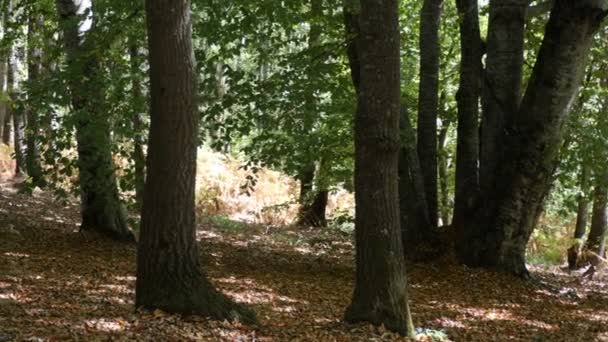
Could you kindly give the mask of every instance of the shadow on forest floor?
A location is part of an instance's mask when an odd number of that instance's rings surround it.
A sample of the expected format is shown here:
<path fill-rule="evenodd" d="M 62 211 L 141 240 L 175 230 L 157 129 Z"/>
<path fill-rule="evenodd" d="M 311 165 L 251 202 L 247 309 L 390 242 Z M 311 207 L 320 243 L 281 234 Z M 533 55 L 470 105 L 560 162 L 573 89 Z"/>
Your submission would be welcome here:
<path fill-rule="evenodd" d="M 181 317 L 160 312 L 138 313 L 133 309 L 135 261 L 136 248 L 77 233 L 78 207 L 59 205 L 50 197 L 40 193 L 33 197 L 13 193 L 4 185 L 0 197 L 0 341 L 21 340 L 172 340 L 353 341 L 393 341 L 398 337 L 382 329 L 363 325 L 348 325 L 341 322 L 342 312 L 350 300 L 353 278 L 353 250 L 349 238 L 340 233 L 322 233 L 291 228 L 270 228 L 256 227 L 231 233 L 203 223 L 199 230 L 203 262 L 209 275 L 220 289 L 238 301 L 250 304 L 257 313 L 262 325 L 257 331 L 232 323 L 212 321 L 197 317 Z M 602 281 L 580 283 L 580 277 L 543 270 L 534 270 L 534 275 L 555 290 L 549 290 L 505 276 L 445 263 L 434 265 L 415 264 L 409 267 L 411 304 L 415 325 L 421 328 L 442 331 L 453 341 L 581 341 L 608 340 L 608 290 Z"/>

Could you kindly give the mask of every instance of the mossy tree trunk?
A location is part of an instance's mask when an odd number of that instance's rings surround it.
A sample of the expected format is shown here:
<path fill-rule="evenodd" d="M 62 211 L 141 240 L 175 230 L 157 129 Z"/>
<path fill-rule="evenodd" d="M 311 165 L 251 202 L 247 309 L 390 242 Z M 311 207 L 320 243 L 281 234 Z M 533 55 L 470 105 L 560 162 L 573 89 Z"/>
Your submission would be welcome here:
<path fill-rule="evenodd" d="M 75 119 L 82 221 L 81 231 L 95 231 L 120 241 L 135 241 L 134 236 L 127 226 L 126 213 L 120 201 L 111 151 L 111 133 L 110 120 L 103 111 L 103 86 L 98 77 L 100 63 L 95 54 L 90 53 L 89 48 L 95 48 L 91 40 L 83 41 L 83 35 L 92 36 L 91 32 L 84 33 L 79 32 L 82 19 L 78 13 L 83 3 L 79 0 L 57 0 L 56 3 L 63 31 L 63 37 L 70 77 L 69 84 L 71 94 L 73 115 Z"/>

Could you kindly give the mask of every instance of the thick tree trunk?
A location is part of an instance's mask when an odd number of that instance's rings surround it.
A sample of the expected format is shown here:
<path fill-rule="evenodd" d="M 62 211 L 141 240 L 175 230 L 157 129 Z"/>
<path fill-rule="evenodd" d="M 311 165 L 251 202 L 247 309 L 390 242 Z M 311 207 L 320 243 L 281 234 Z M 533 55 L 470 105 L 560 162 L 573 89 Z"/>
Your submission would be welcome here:
<path fill-rule="evenodd" d="M 456 166 L 455 187 L 455 198 L 453 222 L 458 238 L 462 236 L 463 225 L 466 224 L 465 217 L 471 212 L 479 192 L 478 162 L 479 154 L 479 100 L 481 89 L 482 65 L 482 51 L 477 0 L 456 0 L 460 20 L 461 54 L 460 83 L 457 95 L 458 113 Z"/>
<path fill-rule="evenodd" d="M 145 157 L 143 147 L 145 143 L 142 113 L 137 105 L 132 117 L 132 124 L 135 137 L 133 144 L 133 152 L 132 156 L 134 163 L 135 186 L 137 207 L 141 208 L 143 201 L 145 178 Z M 144 97 L 140 78 L 142 57 L 139 51 L 138 43 L 132 42 L 129 48 L 132 78 L 132 94 L 134 101 L 138 101 Z"/>
<path fill-rule="evenodd" d="M 400 128 L 402 138 L 399 159 L 399 192 L 402 234 L 402 238 L 405 254 L 408 259 L 416 261 L 427 261 L 436 257 L 441 253 L 439 234 L 436 226 L 432 224 L 428 210 L 423 178 L 415 143 L 415 133 L 410 121 L 407 109 L 402 104 L 400 122 Z"/>
<path fill-rule="evenodd" d="M 591 224 L 589 234 L 585 244 L 585 248 L 594 252 L 603 257 L 605 253 L 605 237 L 608 226 L 607 206 L 608 204 L 608 173 L 606 173 L 597 180 L 593 195 L 593 204 Z"/>
<path fill-rule="evenodd" d="M 13 137 L 15 157 L 15 175 L 27 174 L 26 161 L 26 136 L 25 138 L 26 125 L 25 116 L 22 110 L 16 108 L 15 103 L 17 99 L 17 95 L 20 85 L 20 81 L 19 68 L 20 58 L 17 47 L 13 46 L 11 49 L 11 54 L 8 69 L 8 91 L 10 99 L 9 109 L 13 122 L 14 129 L 13 132 Z"/>
<path fill-rule="evenodd" d="M 242 308 L 217 291 L 207 279 L 200 267 L 198 245 L 196 240 L 195 193 L 196 160 L 198 140 L 197 78 L 192 41 L 192 26 L 190 14 L 190 1 L 158 0 L 148 0 L 146 4 L 149 44 L 151 92 L 151 123 L 147 164 L 147 179 L 145 187 L 140 239 L 137 260 L 136 306 L 148 309 L 159 309 L 176 313 L 192 313 L 206 315 L 219 319 L 238 319 L 248 322 L 256 321 L 253 313 Z"/>
<path fill-rule="evenodd" d="M 561 144 L 564 123 L 581 81 L 587 56 L 595 34 L 606 13 L 605 2 L 600 3 L 590 0 L 583 1 L 557 0 L 546 28 L 546 32 L 527 90 L 517 114 L 510 119 L 503 134 L 504 150 L 503 159 L 500 164 L 493 191 L 486 194 L 480 203 L 480 208 L 474 221 L 468 224 L 464 233 L 469 248 L 459 248 L 459 256 L 466 264 L 492 267 L 523 277 L 529 276 L 525 264 L 525 249 L 551 184 Z"/>
<path fill-rule="evenodd" d="M 44 182 L 41 164 L 38 139 L 41 133 L 39 129 L 39 114 L 35 108 L 29 106 L 26 108 L 27 118 L 26 143 L 27 147 L 27 152 L 25 157 L 27 173 L 31 178 L 33 186 L 44 186 Z M 28 20 L 28 47 L 29 51 L 28 56 L 28 77 L 30 89 L 35 88 L 41 73 L 42 53 L 42 49 L 37 46 L 39 38 L 39 31 L 43 24 L 43 17 L 35 13 L 30 13 Z M 34 92 L 30 91 L 29 96 L 34 97 L 39 96 Z"/>
<path fill-rule="evenodd" d="M 369 322 L 376 325 L 383 325 L 389 329 L 413 337 L 414 331 L 407 299 L 407 283 L 403 250 L 401 238 L 398 185 L 400 86 L 400 71 L 398 5 L 397 0 L 379 1 L 373 0 L 362 0 L 359 15 L 359 36 L 352 38 L 358 40 L 358 49 L 349 47 L 349 57 L 353 52 L 359 56 L 350 60 L 351 68 L 359 71 L 353 73 L 353 82 L 357 85 L 358 103 L 355 119 L 355 188 L 356 216 L 355 220 L 356 234 L 356 281 L 352 301 L 345 314 L 345 319 L 350 322 Z M 357 16 L 357 8 L 346 5 L 345 10 L 348 35 L 356 29 L 348 25 L 351 19 Z"/>
<path fill-rule="evenodd" d="M 111 145 L 110 124 L 107 116 L 99 109 L 104 107 L 98 102 L 103 100 L 103 91 L 96 79 L 99 68 L 99 63 L 96 59 L 95 54 L 91 54 L 86 47 L 94 47 L 91 42 L 82 42 L 82 35 L 79 31 L 79 20 L 77 12 L 83 4 L 80 0 L 56 0 L 57 9 L 64 26 L 63 36 L 66 53 L 71 74 L 77 75 L 69 80 L 72 102 L 76 124 L 76 133 L 78 156 L 79 182 L 81 193 L 81 207 L 82 219 L 81 230 L 88 231 L 95 231 L 120 241 L 134 241 L 134 235 L 129 229 L 126 222 L 126 213 L 120 202 L 111 152 Z"/>
<path fill-rule="evenodd" d="M 439 86 L 439 63 L 440 55 L 439 32 L 439 25 L 443 0 L 424 0 L 421 12 L 420 27 L 420 77 L 417 130 L 417 147 L 425 188 L 429 217 L 433 225 L 437 226 L 438 216 L 437 183 L 437 121 Z"/>
<path fill-rule="evenodd" d="M 578 260 L 581 244 L 581 242 L 585 235 L 587 225 L 589 208 L 589 200 L 586 194 L 582 193 L 587 189 L 588 175 L 588 167 L 583 164 L 581 174 L 581 192 L 578 196 L 578 201 L 577 216 L 574 235 L 574 239 L 575 241 L 572 246 L 568 249 L 567 254 L 569 269 L 573 270 L 577 268 Z"/>
<path fill-rule="evenodd" d="M 498 166 L 502 157 L 503 132 L 506 128 L 506 124 L 516 113 L 520 105 L 524 59 L 524 51 L 525 15 L 529 0 L 491 0 L 490 5 L 490 15 L 488 29 L 486 65 L 483 92 L 483 120 L 481 134 L 480 169 L 480 184 L 483 192 L 493 191 Z"/>

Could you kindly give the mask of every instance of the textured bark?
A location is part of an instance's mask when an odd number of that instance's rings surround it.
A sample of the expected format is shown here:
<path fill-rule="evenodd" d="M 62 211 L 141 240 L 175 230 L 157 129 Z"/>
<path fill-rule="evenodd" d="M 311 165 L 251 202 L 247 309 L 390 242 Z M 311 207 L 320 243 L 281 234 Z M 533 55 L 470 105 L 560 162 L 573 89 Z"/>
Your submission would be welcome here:
<path fill-rule="evenodd" d="M 256 321 L 253 314 L 234 303 L 215 289 L 201 270 L 199 259 L 199 248 L 196 240 L 195 197 L 196 160 L 198 137 L 197 76 L 192 41 L 192 25 L 190 13 L 190 1 L 158 0 L 148 0 L 146 4 L 150 67 L 151 93 L 151 123 L 147 164 L 147 175 L 142 212 L 141 231 L 137 260 L 136 306 L 148 309 L 160 309 L 174 313 L 192 313 L 206 315 L 219 319 L 238 319 L 248 322 Z"/>
<path fill-rule="evenodd" d="M 605 237 L 608 226 L 607 206 L 608 204 L 608 173 L 604 173 L 598 180 L 593 193 L 593 204 L 591 224 L 589 234 L 585 244 L 585 248 L 594 252 L 603 257 L 605 254 Z"/>
<path fill-rule="evenodd" d="M 460 20 L 459 20 L 461 43 L 461 59 L 459 89 L 456 97 L 458 109 L 457 146 L 456 159 L 455 198 L 453 222 L 458 237 L 462 237 L 461 232 L 465 223 L 465 217 L 469 215 L 475 203 L 479 190 L 478 164 L 479 152 L 479 100 L 481 89 L 482 65 L 482 50 L 479 25 L 479 20 L 477 0 L 456 0 Z"/>
<path fill-rule="evenodd" d="M 40 158 L 39 145 L 38 138 L 41 134 L 39 127 L 39 113 L 29 105 L 26 109 L 27 123 L 27 128 L 25 134 L 27 148 L 27 152 L 25 158 L 27 173 L 30 177 L 33 185 L 42 187 L 45 183 L 43 176 Z M 41 73 L 42 53 L 42 49 L 38 46 L 40 38 L 39 32 L 43 24 L 43 17 L 35 13 L 30 13 L 28 19 L 28 79 L 30 86 L 29 97 L 35 97 L 39 95 L 31 91 L 32 87 L 36 87 L 36 82 L 38 82 Z"/>
<path fill-rule="evenodd" d="M 436 257 L 441 253 L 439 234 L 436 226 L 432 224 L 429 213 L 423 179 L 415 142 L 415 134 L 406 109 L 402 104 L 400 122 L 400 129 L 402 138 L 399 159 L 399 186 L 400 216 L 402 231 L 402 238 L 405 254 L 408 259 L 416 261 L 427 261 Z"/>
<path fill-rule="evenodd" d="M 569 269 L 573 270 L 577 268 L 579 254 L 581 245 L 580 241 L 584 238 L 587 226 L 589 207 L 589 198 L 582 192 L 578 197 L 578 201 L 577 216 L 574 235 L 575 243 L 568 249 L 567 254 Z M 588 167 L 583 164 L 581 174 L 581 187 L 582 191 L 586 190 L 588 179 Z"/>
<path fill-rule="evenodd" d="M 506 128 L 506 124 L 517 112 L 521 100 L 523 67 L 524 63 L 524 51 L 525 15 L 529 0 L 492 0 L 490 4 L 490 14 L 488 30 L 486 65 L 483 92 L 483 116 L 481 134 L 480 167 L 480 185 L 483 192 L 491 192 L 496 181 L 497 169 L 503 155 L 503 133 Z"/>
<path fill-rule="evenodd" d="M 561 144 L 564 124 L 582 79 L 585 64 L 594 36 L 606 14 L 606 4 L 595 1 L 581 1 L 557 0 L 546 28 L 546 32 L 527 90 L 517 114 L 510 119 L 503 134 L 504 154 L 499 167 L 494 189 L 482 199 L 476 219 L 465 230 L 465 239 L 468 243 L 468 248 L 459 248 L 459 257 L 469 265 L 493 267 L 515 275 L 525 277 L 529 276 L 525 264 L 525 249 L 551 184 Z"/>
<path fill-rule="evenodd" d="M 82 36 L 79 32 L 79 18 L 76 12 L 82 4 L 82 0 L 56 0 L 57 9 L 62 22 L 64 45 L 71 77 L 69 81 L 69 85 L 76 124 L 76 134 L 78 157 L 79 183 L 81 194 L 81 209 L 82 219 L 81 230 L 98 232 L 120 241 L 134 241 L 134 235 L 129 229 L 126 222 L 126 214 L 120 202 L 111 152 L 110 123 L 106 114 L 100 111 L 103 92 L 100 82 L 95 81 L 99 68 L 99 62 L 95 54 L 89 53 L 88 48 L 94 48 L 91 42 L 83 42 Z"/>
<path fill-rule="evenodd" d="M 401 240 L 398 183 L 400 88 L 400 73 L 398 5 L 396 0 L 381 1 L 373 0 L 362 0 L 359 15 L 359 36 L 352 38 L 357 40 L 358 49 L 349 48 L 349 54 L 354 53 L 359 55 L 350 61 L 351 68 L 359 70 L 353 74 L 353 80 L 357 88 L 358 105 L 355 117 L 355 200 L 357 214 L 355 220 L 356 234 L 356 280 L 352 301 L 345 314 L 345 319 L 350 322 L 369 322 L 376 325 L 383 325 L 389 329 L 413 337 L 414 331 L 407 300 L 407 285 L 403 249 Z M 356 17 L 356 8 L 346 5 L 345 9 L 347 25 L 350 18 Z M 353 32 L 355 28 L 347 26 L 347 33 Z"/>
<path fill-rule="evenodd" d="M 135 136 L 134 136 L 132 157 L 134 162 L 135 188 L 136 194 L 136 200 L 138 207 L 142 207 L 145 181 L 145 157 L 143 147 L 145 143 L 144 134 L 144 129 L 142 113 L 137 110 L 139 109 L 136 105 L 136 110 L 133 114 L 132 119 L 132 125 Z M 139 75 L 141 71 L 141 62 L 142 56 L 138 44 L 132 41 L 129 50 L 131 64 L 132 82 L 132 94 L 134 101 L 144 98 L 141 81 Z"/>
<path fill-rule="evenodd" d="M 439 25 L 443 0 L 424 0 L 421 12 L 420 27 L 420 80 L 418 106 L 417 137 L 417 146 L 424 182 L 429 215 L 432 224 L 436 226 L 438 219 L 437 180 L 437 121 L 439 86 L 439 63 L 440 55 L 439 32 Z"/>

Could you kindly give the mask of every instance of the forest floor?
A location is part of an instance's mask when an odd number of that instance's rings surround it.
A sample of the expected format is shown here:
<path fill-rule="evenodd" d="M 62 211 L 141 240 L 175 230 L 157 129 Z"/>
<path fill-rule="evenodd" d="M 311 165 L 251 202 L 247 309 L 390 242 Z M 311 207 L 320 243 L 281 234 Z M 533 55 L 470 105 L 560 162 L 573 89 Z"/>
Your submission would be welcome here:
<path fill-rule="evenodd" d="M 77 206 L 64 206 L 42 192 L 32 197 L 16 193 L 10 184 L 3 184 L 0 190 L 0 341 L 123 340 L 185 341 L 189 340 L 234 341 L 388 341 L 400 339 L 384 329 L 363 325 L 347 325 L 340 320 L 350 299 L 353 285 L 353 246 L 350 238 L 342 233 L 291 228 L 271 228 L 238 224 L 218 226 L 200 225 L 201 255 L 209 276 L 220 289 L 238 301 L 250 304 L 257 313 L 262 326 L 255 328 L 196 317 L 183 317 L 160 312 L 138 312 L 134 310 L 135 248 L 77 232 L 78 210 Z M 557 270 L 533 269 L 534 278 L 541 281 L 534 284 L 491 273 L 443 262 L 435 265 L 409 264 L 410 294 L 414 323 L 426 335 L 418 340 L 440 339 L 458 341 L 608 341 L 608 289 L 603 281 L 581 281 L 580 274 L 569 275 Z"/>

